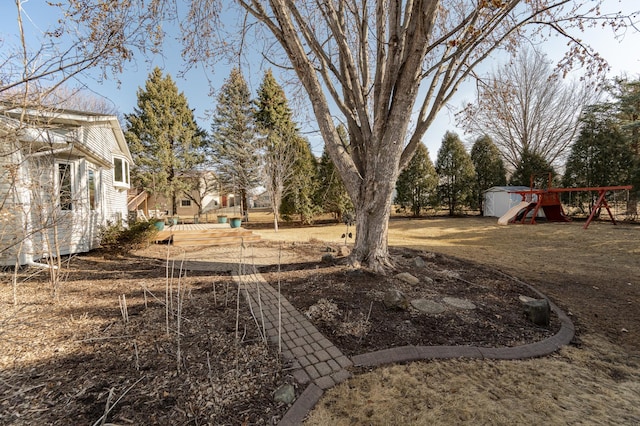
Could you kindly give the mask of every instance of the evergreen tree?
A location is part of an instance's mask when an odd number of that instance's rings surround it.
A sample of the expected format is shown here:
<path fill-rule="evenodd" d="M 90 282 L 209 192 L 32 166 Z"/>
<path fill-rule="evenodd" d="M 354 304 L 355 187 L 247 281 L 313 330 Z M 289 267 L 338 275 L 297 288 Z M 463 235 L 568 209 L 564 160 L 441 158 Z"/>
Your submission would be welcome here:
<path fill-rule="evenodd" d="M 439 178 L 439 192 L 441 201 L 447 205 L 450 215 L 453 215 L 463 207 L 463 205 L 468 204 L 473 196 L 473 189 L 475 174 L 472 161 L 457 134 L 448 131 L 444 136 L 441 148 L 439 149 L 436 164 L 436 168 Z"/>
<path fill-rule="evenodd" d="M 315 199 L 318 206 L 325 212 L 333 213 L 336 219 L 340 222 L 345 213 L 353 211 L 354 207 L 338 172 L 325 147 L 318 166 L 317 189 Z M 345 127 L 339 124 L 337 131 L 343 141 L 343 145 L 348 149 L 349 143 Z"/>
<path fill-rule="evenodd" d="M 548 161 L 547 161 L 540 155 L 525 151 L 517 164 L 516 168 L 509 181 L 509 185 L 524 186 L 531 186 L 531 179 L 533 176 L 533 186 L 537 188 L 546 188 L 549 184 L 548 179 L 550 173 L 552 178 L 555 176 L 555 171 Z"/>
<path fill-rule="evenodd" d="M 215 165 L 219 179 L 225 189 L 240 196 L 243 214 L 246 214 L 247 204 L 247 194 L 259 184 L 259 153 L 258 153 L 250 92 L 246 82 L 239 69 L 234 68 L 221 88 L 212 124 L 211 159 Z"/>
<path fill-rule="evenodd" d="M 621 129 L 630 145 L 633 159 L 631 170 L 632 178 L 631 183 L 634 187 L 630 194 L 627 204 L 627 215 L 631 217 L 637 217 L 638 212 L 637 208 L 640 195 L 640 80 L 636 80 L 630 81 L 623 78 L 615 79 L 615 83 L 613 90 L 616 101 L 614 105 L 617 110 L 617 118 L 620 123 Z"/>
<path fill-rule="evenodd" d="M 317 182 L 318 186 L 315 199 L 318 206 L 325 212 L 332 213 L 337 220 L 341 221 L 344 214 L 353 210 L 353 205 L 347 193 L 341 178 L 325 148 L 321 157 L 318 167 L 318 175 Z"/>
<path fill-rule="evenodd" d="M 404 207 L 409 206 L 414 216 L 419 217 L 420 211 L 432 202 L 438 183 L 438 177 L 433 164 L 429 156 L 428 150 L 422 143 L 418 145 L 416 152 L 406 168 L 400 173 L 396 186 L 396 194 L 395 203 Z"/>
<path fill-rule="evenodd" d="M 292 140 L 297 136 L 297 131 L 284 91 L 274 78 L 272 73 L 269 69 L 265 74 L 255 102 L 256 108 L 254 114 L 256 125 L 261 137 L 262 159 L 264 183 L 266 190 L 270 197 L 272 210 L 274 214 L 274 230 L 278 229 L 279 210 L 283 197 L 288 191 L 294 169 L 295 151 Z"/>
<path fill-rule="evenodd" d="M 169 74 L 164 78 L 161 70 L 156 67 L 148 77 L 144 89 L 139 88 L 137 94 L 137 106 L 132 114 L 126 114 L 127 128 L 125 135 L 135 163 L 133 173 L 136 183 L 152 194 L 162 194 L 171 200 L 171 214 L 177 212 L 177 198 L 181 193 L 190 191 L 194 181 L 187 176 L 197 166 L 203 162 L 204 158 L 200 151 L 205 134 L 197 125 L 184 93 L 180 92 Z"/>
<path fill-rule="evenodd" d="M 293 163 L 293 171 L 288 192 L 284 197 L 279 211 L 286 220 L 291 220 L 293 215 L 299 215 L 301 222 L 305 224 L 311 223 L 314 216 L 319 210 L 314 201 L 314 196 L 317 186 L 316 178 L 317 174 L 317 162 L 311 151 L 310 143 L 305 139 L 300 137 L 296 137 L 292 139 L 295 155 L 295 159 Z"/>
<path fill-rule="evenodd" d="M 632 179 L 633 157 L 633 151 L 631 145 L 625 137 L 609 108 L 603 105 L 588 108 L 582 119 L 583 125 L 578 139 L 573 146 L 567 162 L 562 186 L 577 187 L 612 186 L 630 184 Z M 593 194 L 575 193 L 571 200 L 574 204 L 579 205 L 583 200 L 593 201 Z"/>
<path fill-rule="evenodd" d="M 486 135 L 479 138 L 474 144 L 471 150 L 471 159 L 473 163 L 475 171 L 475 195 L 474 200 L 476 205 L 471 207 L 478 207 L 482 215 L 483 213 L 483 191 L 495 186 L 506 185 L 506 171 L 501 157 L 500 152 L 489 136 Z"/>
<path fill-rule="evenodd" d="M 615 105 L 618 112 L 617 117 L 620 123 L 621 128 L 629 142 L 632 150 L 636 157 L 640 157 L 640 80 L 630 81 L 624 79 L 616 79 L 617 89 L 614 94 L 617 99 Z"/>

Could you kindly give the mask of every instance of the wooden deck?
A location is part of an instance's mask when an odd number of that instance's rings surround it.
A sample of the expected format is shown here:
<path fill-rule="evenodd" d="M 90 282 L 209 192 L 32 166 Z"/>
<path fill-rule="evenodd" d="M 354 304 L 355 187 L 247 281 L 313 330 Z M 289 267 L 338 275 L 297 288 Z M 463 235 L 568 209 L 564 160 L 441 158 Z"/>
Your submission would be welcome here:
<path fill-rule="evenodd" d="M 158 233 L 156 237 L 156 242 L 168 242 L 175 246 L 187 247 L 196 246 L 210 246 L 239 244 L 243 242 L 255 242 L 260 240 L 260 236 L 255 234 L 251 231 L 243 228 L 232 228 L 227 224 L 181 224 L 168 227 Z"/>

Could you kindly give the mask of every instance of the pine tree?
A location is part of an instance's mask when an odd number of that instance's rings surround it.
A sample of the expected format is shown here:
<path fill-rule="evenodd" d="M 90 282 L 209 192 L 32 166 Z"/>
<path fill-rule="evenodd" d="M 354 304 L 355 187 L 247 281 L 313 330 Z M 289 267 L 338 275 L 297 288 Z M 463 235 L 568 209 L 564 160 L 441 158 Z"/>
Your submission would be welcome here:
<path fill-rule="evenodd" d="M 317 186 L 316 178 L 317 174 L 317 159 L 313 156 L 309 142 L 305 139 L 300 137 L 295 137 L 292 141 L 295 154 L 295 158 L 293 166 L 293 173 L 291 179 L 288 193 L 283 199 L 280 209 L 280 212 L 286 220 L 291 220 L 293 215 L 298 215 L 302 223 L 307 224 L 311 223 L 314 216 L 319 210 L 314 201 L 314 196 Z"/>
<path fill-rule="evenodd" d="M 169 74 L 164 78 L 162 72 L 157 66 L 148 77 L 144 89 L 139 88 L 137 94 L 137 106 L 132 114 L 126 114 L 127 128 L 125 135 L 136 166 L 132 171 L 136 183 L 152 194 L 161 194 L 171 199 L 172 215 L 177 211 L 177 198 L 184 192 L 189 192 L 194 180 L 186 176 L 205 160 L 200 150 L 206 133 L 198 128 L 192 111 L 189 107 L 184 93 L 180 92 Z"/>
<path fill-rule="evenodd" d="M 633 149 L 608 107 L 600 105 L 588 108 L 582 119 L 583 125 L 578 139 L 574 144 L 566 164 L 565 173 L 562 184 L 568 187 L 587 187 L 610 186 L 630 184 L 632 180 L 633 158 Z M 585 200 L 593 202 L 592 194 L 576 193 L 571 200 L 573 204 L 578 205 Z"/>
<path fill-rule="evenodd" d="M 274 230 L 278 230 L 279 209 L 284 195 L 286 195 L 291 185 L 291 178 L 294 171 L 295 150 L 292 145 L 293 139 L 297 137 L 297 130 L 284 91 L 274 78 L 272 73 L 269 69 L 265 74 L 255 102 L 256 108 L 254 115 L 257 129 L 261 136 L 260 145 L 262 149 L 262 159 L 264 183 L 267 192 L 270 196 L 272 209 L 274 214 Z"/>
<path fill-rule="evenodd" d="M 338 221 L 342 221 L 343 215 L 353 210 L 353 205 L 347 193 L 341 178 L 325 148 L 321 157 L 318 167 L 318 178 L 317 176 L 318 187 L 316 193 L 316 204 L 325 212 L 332 213 Z"/>
<path fill-rule="evenodd" d="M 353 212 L 354 207 L 338 172 L 325 147 L 318 166 L 317 189 L 315 197 L 316 203 L 324 212 L 332 213 L 337 220 L 342 221 L 343 215 L 348 212 Z M 345 127 L 339 124 L 337 131 L 343 141 L 343 145 L 349 150 L 349 142 Z"/>
<path fill-rule="evenodd" d="M 401 172 L 396 185 L 397 194 L 394 202 L 403 206 L 409 206 L 414 216 L 416 217 L 420 216 L 420 211 L 433 202 L 434 196 L 438 183 L 438 177 L 433 164 L 429 156 L 428 150 L 421 142 L 418 147 L 414 156 L 405 169 Z"/>
<path fill-rule="evenodd" d="M 220 181 L 224 189 L 240 196 L 243 215 L 246 215 L 248 193 L 259 184 L 259 169 L 260 165 L 255 132 L 250 92 L 246 82 L 239 69 L 234 68 L 225 82 L 218 97 L 212 125 L 212 137 L 210 150 L 211 160 L 215 166 Z"/>
<path fill-rule="evenodd" d="M 640 80 L 629 81 L 621 78 L 615 80 L 614 95 L 616 99 L 615 106 L 617 110 L 617 118 L 620 122 L 621 128 L 631 148 L 633 159 L 632 169 L 631 172 L 633 177 L 631 182 L 634 188 L 630 193 L 627 203 L 627 215 L 630 217 L 637 217 L 638 213 L 638 200 L 640 197 Z"/>
<path fill-rule="evenodd" d="M 517 164 L 516 168 L 509 181 L 509 185 L 524 186 L 530 186 L 532 183 L 535 188 L 546 188 L 549 183 L 549 173 L 553 179 L 555 176 L 555 171 L 548 161 L 544 159 L 541 155 L 532 153 L 528 151 L 524 151 L 520 160 Z M 531 180 L 533 177 L 533 182 Z"/>
<path fill-rule="evenodd" d="M 436 164 L 436 168 L 439 178 L 439 192 L 441 201 L 447 205 L 450 216 L 461 210 L 464 205 L 469 203 L 473 195 L 473 189 L 475 174 L 472 161 L 457 134 L 448 131 L 444 136 L 441 148 L 439 149 Z"/>
<path fill-rule="evenodd" d="M 483 191 L 495 186 L 506 185 L 506 170 L 498 149 L 491 139 L 491 138 L 485 135 L 477 140 L 474 144 L 471 150 L 471 159 L 473 163 L 475 171 L 475 195 L 474 200 L 476 205 L 483 214 Z"/>

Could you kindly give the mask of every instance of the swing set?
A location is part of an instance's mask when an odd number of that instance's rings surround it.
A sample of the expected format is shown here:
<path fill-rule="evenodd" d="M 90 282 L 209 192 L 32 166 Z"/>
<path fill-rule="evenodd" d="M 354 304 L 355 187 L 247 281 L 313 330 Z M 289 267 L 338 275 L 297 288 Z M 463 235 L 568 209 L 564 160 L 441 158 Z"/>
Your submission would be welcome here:
<path fill-rule="evenodd" d="M 632 185 L 616 186 L 590 187 L 572 188 L 553 188 L 551 181 L 552 177 L 549 173 L 547 189 L 540 189 L 534 188 L 534 180 L 535 176 L 531 176 L 530 183 L 530 189 L 519 191 L 512 191 L 512 193 L 518 193 L 522 198 L 522 202 L 511 209 L 502 217 L 497 222 L 501 224 L 513 223 L 530 224 L 535 224 L 539 210 L 542 209 L 547 220 L 553 222 L 568 222 L 572 220 L 564 212 L 560 199 L 560 193 L 585 192 L 598 192 L 598 197 L 596 202 L 592 207 L 591 212 L 583 228 L 586 230 L 600 208 L 604 207 L 608 213 L 614 225 L 618 224 L 615 218 L 606 199 L 607 192 L 621 190 L 632 190 Z M 528 213 L 532 213 L 530 217 Z"/>

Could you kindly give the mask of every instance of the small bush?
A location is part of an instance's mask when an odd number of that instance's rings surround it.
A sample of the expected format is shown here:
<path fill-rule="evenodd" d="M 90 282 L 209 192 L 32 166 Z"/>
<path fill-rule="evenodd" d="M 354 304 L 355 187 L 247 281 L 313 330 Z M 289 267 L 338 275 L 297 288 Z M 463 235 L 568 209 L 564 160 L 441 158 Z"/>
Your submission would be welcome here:
<path fill-rule="evenodd" d="M 158 231 L 153 222 L 147 221 L 138 221 L 126 228 L 121 222 L 113 223 L 109 223 L 105 226 L 101 227 L 100 234 L 101 247 L 106 250 L 116 252 L 126 253 L 138 249 L 146 247 L 153 239 Z"/>

